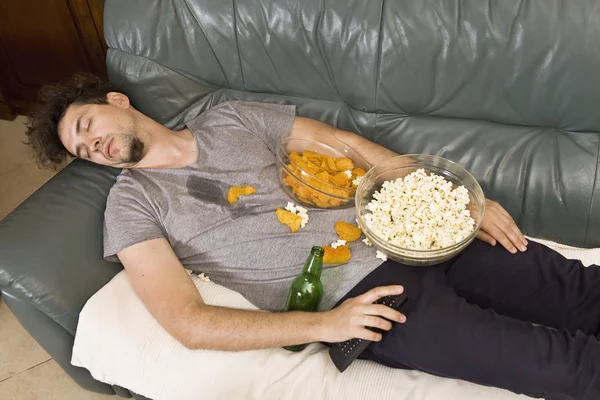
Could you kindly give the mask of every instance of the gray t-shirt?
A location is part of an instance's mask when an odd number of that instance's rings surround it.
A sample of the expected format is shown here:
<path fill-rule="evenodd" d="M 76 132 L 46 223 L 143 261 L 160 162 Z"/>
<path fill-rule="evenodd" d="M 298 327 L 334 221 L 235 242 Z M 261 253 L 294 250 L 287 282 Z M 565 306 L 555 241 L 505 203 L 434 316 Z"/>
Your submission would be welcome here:
<path fill-rule="evenodd" d="M 197 163 L 178 169 L 124 169 L 109 193 L 105 214 L 104 235 L 104 255 L 107 260 L 118 262 L 117 253 L 133 244 L 157 238 L 166 238 L 185 267 L 197 272 L 203 272 L 213 281 L 238 292 L 260 309 L 282 311 L 291 282 L 300 272 L 312 246 L 330 244 L 338 239 L 334 226 L 336 221 L 355 223 L 354 209 L 334 210 L 308 210 L 309 222 L 295 234 L 288 227 L 278 222 L 275 211 L 279 207 L 284 208 L 290 200 L 280 187 L 275 160 L 275 149 L 280 136 L 290 130 L 295 117 L 295 106 L 245 102 L 225 102 L 208 110 L 186 124 L 197 139 L 199 154 Z M 375 257 L 376 251 L 359 240 L 350 245 L 352 256 L 348 263 L 338 266 L 325 266 L 322 276 L 324 295 L 320 309 L 329 309 L 358 282 L 382 262 Z M 250 196 L 242 196 L 231 206 L 227 200 L 228 189 L 233 186 L 254 186 L 256 193 Z"/>

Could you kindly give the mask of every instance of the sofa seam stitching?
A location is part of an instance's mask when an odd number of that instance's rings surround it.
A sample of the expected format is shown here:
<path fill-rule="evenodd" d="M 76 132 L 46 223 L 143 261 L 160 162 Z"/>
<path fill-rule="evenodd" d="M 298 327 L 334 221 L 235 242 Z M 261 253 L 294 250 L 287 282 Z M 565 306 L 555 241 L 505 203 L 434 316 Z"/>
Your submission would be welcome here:
<path fill-rule="evenodd" d="M 595 193 L 598 176 L 598 170 L 600 167 L 600 140 L 598 140 L 597 147 L 596 164 L 596 168 L 594 172 L 594 175 L 590 200 L 590 204 L 588 210 L 588 217 L 586 222 L 586 226 L 584 238 L 584 242 L 587 243 L 590 226 L 590 222 L 592 218 L 592 212 L 594 204 L 594 193 Z"/>
<path fill-rule="evenodd" d="M 236 45 L 238 54 L 240 68 L 240 72 L 242 81 L 243 90 L 247 92 L 246 88 L 243 70 L 242 62 L 242 58 L 240 50 L 238 34 L 237 25 L 237 15 L 236 0 L 232 0 L 233 13 L 234 33 L 236 41 Z"/>
<path fill-rule="evenodd" d="M 376 114 L 378 114 L 377 109 L 378 111 L 378 91 L 380 82 L 381 72 L 381 64 L 382 42 L 382 31 L 383 31 L 382 27 L 384 14 L 385 0 L 382 0 L 381 3 L 380 16 L 378 37 L 377 58 L 377 65 L 375 87 L 374 110 Z"/>
<path fill-rule="evenodd" d="M 148 61 L 156 64 L 184 78 L 194 82 L 195 81 L 191 77 L 201 81 L 209 86 L 219 89 L 224 89 L 212 82 L 197 76 L 189 72 L 181 70 L 175 67 L 166 64 L 153 58 L 118 48 L 112 48 L 112 47 L 108 50 L 120 52 L 128 55 L 141 58 Z M 235 88 L 231 90 L 236 90 Z"/>
<path fill-rule="evenodd" d="M 221 70 L 222 73 L 229 88 L 231 88 L 231 83 L 230 83 L 221 63 L 216 54 L 211 43 L 202 26 L 200 22 L 196 16 L 191 9 L 188 3 L 188 0 L 184 0 L 183 2 L 195 21 L 198 25 L 198 27 L 204 36 L 209 48 Z M 239 53 L 239 46 L 238 51 Z"/>

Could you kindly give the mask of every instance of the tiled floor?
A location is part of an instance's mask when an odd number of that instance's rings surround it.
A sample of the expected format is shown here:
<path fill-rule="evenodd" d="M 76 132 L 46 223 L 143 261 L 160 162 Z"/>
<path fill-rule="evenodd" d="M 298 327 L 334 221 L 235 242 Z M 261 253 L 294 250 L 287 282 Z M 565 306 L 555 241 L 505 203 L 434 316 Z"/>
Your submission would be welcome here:
<path fill-rule="evenodd" d="M 20 325 L 9 310 L 5 303 L 0 298 L 0 400 L 102 400 L 119 399 L 115 397 L 93 393 L 80 388 L 51 358 Z M 40 171 L 31 159 L 29 149 L 22 143 L 25 139 L 25 118 L 20 117 L 11 122 L 0 120 L 0 221 L 38 188 L 55 174 L 55 171 Z"/>

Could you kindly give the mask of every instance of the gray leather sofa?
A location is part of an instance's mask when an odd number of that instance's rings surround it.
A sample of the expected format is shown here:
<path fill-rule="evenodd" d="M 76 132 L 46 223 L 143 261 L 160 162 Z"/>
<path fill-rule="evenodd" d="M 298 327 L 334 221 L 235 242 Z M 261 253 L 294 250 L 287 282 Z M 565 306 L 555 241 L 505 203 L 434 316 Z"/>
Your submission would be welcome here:
<path fill-rule="evenodd" d="M 600 15 L 596 0 L 501 0 L 494 1 L 380 0 L 170 0 L 107 0 L 105 14 L 105 37 L 110 48 L 107 61 L 110 78 L 130 96 L 135 107 L 172 128 L 207 108 L 228 98 L 297 104 L 299 113 L 358 133 L 401 153 L 428 153 L 441 155 L 465 165 L 482 184 L 487 197 L 501 202 L 527 234 L 583 247 L 600 246 L 600 185 L 598 181 L 600 138 L 600 44 Z M 119 171 L 76 160 L 0 222 L 0 290 L 6 303 L 29 332 L 81 386 L 93 391 L 130 396 L 130 392 L 95 381 L 86 371 L 69 365 L 78 316 L 85 302 L 120 270 L 122 266 L 102 260 L 102 222 L 106 196 Z"/>

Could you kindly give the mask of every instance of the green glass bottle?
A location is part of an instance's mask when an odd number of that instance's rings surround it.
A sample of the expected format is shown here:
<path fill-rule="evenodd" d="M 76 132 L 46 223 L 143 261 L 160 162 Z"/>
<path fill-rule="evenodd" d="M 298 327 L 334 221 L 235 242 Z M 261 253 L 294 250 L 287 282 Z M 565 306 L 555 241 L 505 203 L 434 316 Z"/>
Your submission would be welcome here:
<path fill-rule="evenodd" d="M 311 248 L 311 253 L 304 265 L 302 273 L 293 280 L 284 310 L 284 312 L 293 311 L 299 311 L 312 312 L 316 311 L 318 307 L 323 294 L 323 286 L 320 279 L 322 271 L 324 248 L 317 246 Z M 284 348 L 291 351 L 302 351 L 308 344 L 299 345 L 285 346 Z"/>

